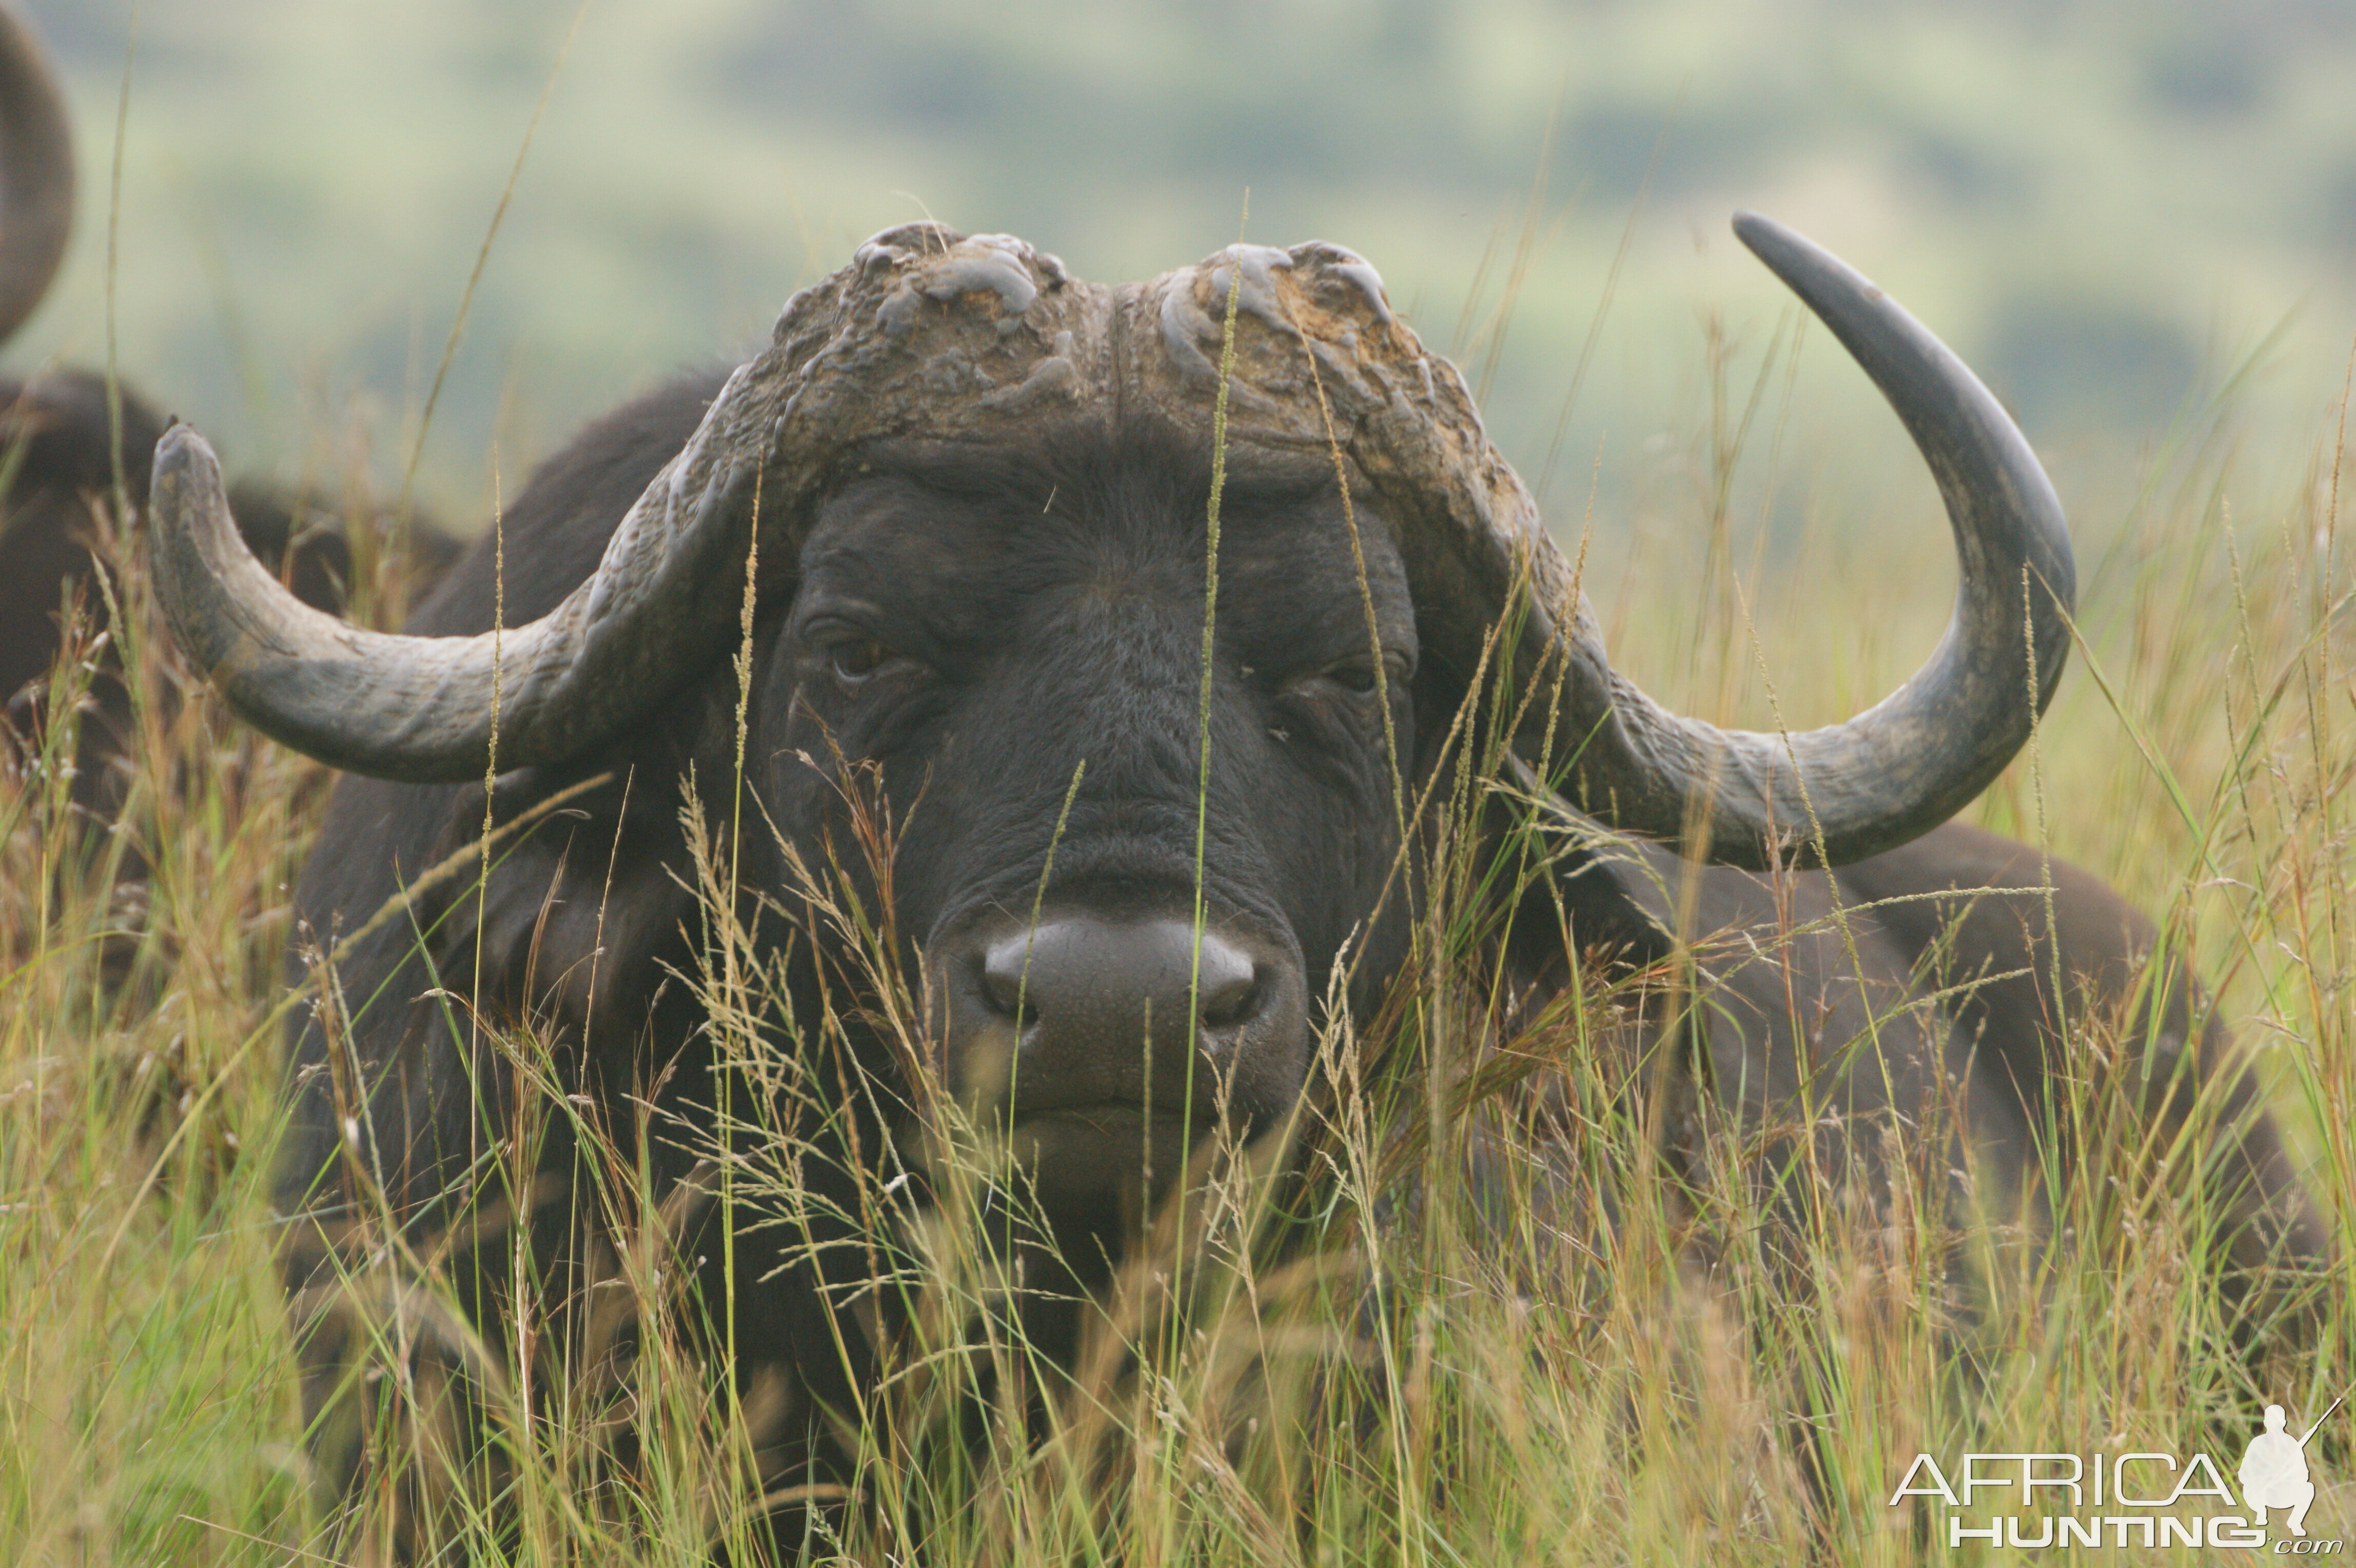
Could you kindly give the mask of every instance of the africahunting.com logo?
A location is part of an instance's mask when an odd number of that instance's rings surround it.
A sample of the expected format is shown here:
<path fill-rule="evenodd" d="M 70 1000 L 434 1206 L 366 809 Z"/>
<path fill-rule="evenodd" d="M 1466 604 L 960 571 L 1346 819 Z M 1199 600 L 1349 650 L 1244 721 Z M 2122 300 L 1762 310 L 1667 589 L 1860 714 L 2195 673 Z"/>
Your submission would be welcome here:
<path fill-rule="evenodd" d="M 2265 1406 L 2262 1428 L 2247 1444 L 2230 1486 L 2219 1465 L 2205 1452 L 2183 1460 L 2171 1453 L 1968 1453 L 1950 1470 L 1927 1453 L 1916 1455 L 1888 1502 L 1892 1509 L 1915 1497 L 1942 1502 L 1946 1546 L 1975 1544 L 2028 1550 L 2076 1547 L 2225 1548 L 2300 1556 L 2341 1554 L 2344 1541 L 2309 1536 L 2306 1518 L 2317 1496 L 2307 1444 L 2341 1403 L 2338 1400 L 2300 1435 L 2292 1434 L 2282 1405 Z"/>

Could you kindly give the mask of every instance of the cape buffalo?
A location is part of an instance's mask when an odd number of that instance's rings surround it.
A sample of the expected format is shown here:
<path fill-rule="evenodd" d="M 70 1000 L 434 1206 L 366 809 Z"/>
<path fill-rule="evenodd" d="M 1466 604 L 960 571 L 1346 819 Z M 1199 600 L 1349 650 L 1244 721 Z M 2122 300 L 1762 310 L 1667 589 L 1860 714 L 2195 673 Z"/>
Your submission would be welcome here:
<path fill-rule="evenodd" d="M 2153 932 L 2099 882 L 2056 864 L 2049 897 L 2038 853 L 1947 822 L 2020 748 L 2063 666 L 2074 569 L 2059 505 L 2025 440 L 1969 371 L 1878 288 L 1796 234 L 1745 214 L 1737 233 L 1826 323 L 1890 401 L 1940 485 L 1962 563 L 1954 620 L 1927 664 L 1880 704 L 1837 726 L 1787 736 L 1725 731 L 1666 712 L 1619 675 L 1528 491 L 1487 440 L 1463 381 L 1395 315 L 1371 266 L 1338 246 L 1234 247 L 1148 283 L 1099 287 L 1018 240 L 918 224 L 886 231 L 787 306 L 767 349 L 734 371 L 681 380 L 601 421 L 550 462 L 401 637 L 363 631 L 300 605 L 244 552 L 206 443 L 181 426 L 157 448 L 157 575 L 180 646 L 241 715 L 345 771 L 296 897 L 317 944 L 359 933 L 294 1044 L 283 1207 L 326 1217 L 375 1208 L 428 1232 L 452 1224 L 503 1154 L 520 1079 L 447 1004 L 453 991 L 566 1041 L 559 1087 L 626 1140 L 637 1108 L 688 1126 L 776 1088 L 722 1065 L 691 986 L 701 931 L 687 808 L 725 829 L 759 962 L 778 966 L 793 1005 L 776 1043 L 833 1102 L 835 1226 L 858 1241 L 853 1167 L 923 1179 L 927 1075 L 1006 1127 L 1081 1283 L 1099 1282 L 1136 1214 L 1209 1123 L 1249 1131 L 1280 1123 L 1305 1092 L 1318 1029 L 1337 1003 L 1367 1018 L 1409 949 L 1419 814 L 1469 707 L 1509 716 L 1512 772 L 1547 802 L 1558 852 L 1529 983 L 1566 984 L 1566 952 L 1640 964 L 1675 946 L 1661 895 L 1697 859 L 1688 929 L 1735 939 L 1703 972 L 1709 1006 L 1683 1014 L 1698 1074 L 1735 1117 L 1762 1127 L 1805 1097 L 1856 1124 L 1947 1127 L 2025 1189 L 2036 1165 L 2063 983 L 2094 993 L 2130 987 Z M 744 1380 L 779 1368 L 809 1413 L 843 1400 L 876 1348 L 851 1308 L 871 1253 L 755 1227 L 690 1245 Z M 2239 1259 L 2318 1255 L 2327 1243 L 2269 1121 L 2252 1112 L 2216 1166 Z M 809 869 L 820 867 L 914 976 L 931 1026 L 913 1045 L 886 1030 L 844 921 L 815 908 Z M 399 897 L 445 856 L 571 789 L 564 812 L 502 843 L 487 874 Z M 2227 1060 L 2180 982 L 2152 1000 L 2158 1053 Z M 770 1455 L 777 1477 L 825 1475 L 825 1423 L 814 1412 Z M 658 1135 L 633 1152 L 660 1187 L 691 1176 L 686 1140 Z M 560 1176 L 577 1152 L 557 1127 L 540 1158 Z M 1740 938 L 1765 931 L 1774 954 L 1745 960 Z M 1967 1162 L 1933 1150 L 1928 1182 Z"/>

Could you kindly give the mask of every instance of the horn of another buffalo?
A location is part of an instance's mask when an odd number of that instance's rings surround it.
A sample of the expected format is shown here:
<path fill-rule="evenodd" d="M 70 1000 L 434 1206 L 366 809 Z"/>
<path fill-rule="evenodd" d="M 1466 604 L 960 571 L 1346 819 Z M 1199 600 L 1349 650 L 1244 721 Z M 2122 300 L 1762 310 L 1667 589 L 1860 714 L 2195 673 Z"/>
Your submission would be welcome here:
<path fill-rule="evenodd" d="M 303 604 L 250 554 L 230 511 L 214 451 L 190 426 L 176 425 L 156 446 L 151 496 L 155 580 L 177 642 L 242 718 L 287 746 L 351 772 L 416 783 L 479 779 L 494 759 L 500 769 L 561 763 L 646 717 L 674 687 L 679 670 L 698 668 L 735 634 L 741 582 L 750 540 L 754 462 L 718 449 L 723 417 L 750 367 L 733 376 L 691 444 L 659 474 L 617 528 L 595 573 L 545 618 L 494 634 L 449 638 L 410 637 L 364 630 Z"/>
<path fill-rule="evenodd" d="M 70 123 L 57 75 L 30 25 L 7 0 L 0 0 L 0 341 L 5 341 L 39 304 L 55 275 L 70 237 L 73 214 L 74 168 Z"/>
<path fill-rule="evenodd" d="M 1952 618 L 1929 660 L 1883 702 L 1840 725 L 1787 736 L 1726 730 L 1670 713 L 1611 670 L 1588 624 L 1578 632 L 1557 729 L 1557 755 L 1578 751 L 1569 780 L 1588 808 L 1621 828 L 1660 839 L 1714 862 L 1762 870 L 1772 862 L 1841 865 L 1900 845 L 1945 821 L 1980 793 L 2019 751 L 2052 693 L 2068 651 L 2075 566 L 2061 505 L 2027 441 L 1991 393 L 1954 354 L 1869 280 L 1797 233 L 1747 211 L 1733 220 L 1737 236 L 1820 317 L 1885 395 L 1933 471 L 1953 529 L 1961 576 Z"/>

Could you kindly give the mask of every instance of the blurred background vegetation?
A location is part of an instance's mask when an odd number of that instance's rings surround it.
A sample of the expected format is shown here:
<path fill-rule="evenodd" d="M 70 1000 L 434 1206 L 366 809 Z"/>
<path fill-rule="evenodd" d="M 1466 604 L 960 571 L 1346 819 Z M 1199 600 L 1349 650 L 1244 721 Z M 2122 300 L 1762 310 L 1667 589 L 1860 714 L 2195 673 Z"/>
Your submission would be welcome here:
<path fill-rule="evenodd" d="M 1953 555 L 1921 466 L 1858 372 L 1797 312 L 1726 231 L 1740 205 L 1792 222 L 1883 282 L 1987 375 L 2046 456 L 2074 521 L 2086 639 L 2038 744 L 1968 813 L 2092 865 L 2182 929 L 2277 1086 L 2276 1104 L 2345 1238 L 2356 1118 L 2356 972 L 2341 931 L 2351 886 L 2348 547 L 2330 502 L 2356 292 L 2356 0 L 2244 0 L 2200 7 L 2120 0 L 1166 0 L 589 1 L 567 53 L 577 0 L 22 0 L 56 43 L 80 117 L 85 203 L 67 277 L 7 356 L 10 370 L 106 357 L 109 168 L 129 57 L 113 338 L 127 378 L 217 437 L 232 465 L 361 502 L 398 487 L 412 456 L 431 510 L 469 526 L 576 422 L 681 365 L 744 354 L 791 290 L 842 263 L 864 233 L 916 216 L 1023 234 L 1098 280 L 1148 275 L 1232 241 L 1340 240 L 1372 257 L 1418 328 L 1468 366 L 1500 444 L 1572 532 L 1599 496 L 1589 577 L 1619 668 L 1682 711 L 1758 728 L 1844 717 L 1916 665 L 1946 618 Z M 1 1408 L 27 1463 L 0 1453 L 0 1561 L 282 1561 L 309 1537 L 265 1168 L 279 1117 L 274 1061 L 285 887 L 312 827 L 321 770 L 192 704 L 140 731 L 139 776 L 170 779 L 85 875 L 59 873 L 68 770 L 3 786 L 0 922 Z M 1352 1456 L 1330 1473 L 1380 1524 L 1331 1537 L 1385 1563 L 1439 1541 L 1462 1559 L 1793 1562 L 1811 1546 L 1755 1530 L 1794 1498 L 1781 1391 L 1833 1374 L 1809 1416 L 1857 1520 L 1879 1522 L 1903 1445 L 2195 1448 L 2248 1433 L 2262 1374 L 2228 1352 L 2225 1305 L 2142 1179 L 2080 1185 L 2062 1227 L 2098 1242 L 2037 1283 L 2048 1306 L 1959 1385 L 1914 1315 L 1876 1309 L 1892 1231 L 1828 1246 L 1810 1289 L 1742 1324 L 1654 1294 L 1683 1266 L 1668 1251 L 1616 1252 L 1610 1313 L 1462 1287 L 1513 1262 L 1437 1251 L 1398 1309 L 1444 1370 L 1431 1411 L 1352 1455 L 1428 1455 L 1427 1437 L 1471 1432 L 1446 1515 Z M 1281 1560 L 1154 1428 L 1139 1519 L 1205 1517 L 1252 1563 Z M 647 1520 L 682 1518 L 735 1473 L 707 1458 L 688 1380 L 647 1454 L 686 1456 Z M 419 415 L 526 125 L 564 56 L 428 435 Z M 160 997 L 119 1007 L 102 978 L 123 930 L 139 931 Z M 2325 1403 L 2356 1339 L 2342 1294 L 2307 1378 Z M 137 843 L 155 875 L 125 914 L 110 859 Z M 1897 1562 L 1918 1535 L 1873 1528 L 1842 1561 Z M 2062 1126 L 2113 1129 L 2120 1106 L 2090 1091 L 2058 1112 Z M 591 1424 L 557 1421 L 552 1466 L 599 1452 Z M 134 685 L 164 690 L 173 664 L 150 637 Z M 534 1504 L 568 1542 L 569 1494 L 552 1486 Z M 134 552 L 125 626 L 153 623 Z"/>
<path fill-rule="evenodd" d="M 1843 510 L 1875 507 L 1879 466 L 1928 521 L 1931 492 L 1867 388 L 1816 332 L 1792 382 L 1768 349 L 1794 323 L 1788 301 L 1729 236 L 1728 213 L 1749 205 L 1796 225 L 1885 284 L 1983 371 L 2072 488 L 2135 472 L 2238 373 L 2243 436 L 2307 453 L 2340 391 L 2356 306 L 2356 7 L 2342 0 L 1033 0 L 983 6 L 962 0 L 589 0 L 567 56 L 575 1 L 146 0 L 132 38 L 133 0 L 27 0 L 69 71 L 80 128 L 85 204 L 69 274 L 9 359 L 103 358 L 108 183 L 118 99 L 130 57 L 116 305 L 119 363 L 137 386 L 217 435 L 235 464 L 292 478 L 352 452 L 397 480 L 475 259 L 543 87 L 564 55 L 421 456 L 421 494 L 462 528 L 487 513 L 494 449 L 508 483 L 577 422 L 679 365 L 744 354 L 791 290 L 841 263 L 864 233 L 916 216 L 1024 235 L 1099 280 L 1145 276 L 1233 240 L 1335 239 L 1366 253 L 1421 331 L 1468 365 L 1503 448 L 1574 526 L 1595 480 L 1606 508 L 1687 514 L 1712 483 L 1704 420 L 1713 384 L 1736 418 L 1764 365 L 1804 459 L 1837 456 Z"/>

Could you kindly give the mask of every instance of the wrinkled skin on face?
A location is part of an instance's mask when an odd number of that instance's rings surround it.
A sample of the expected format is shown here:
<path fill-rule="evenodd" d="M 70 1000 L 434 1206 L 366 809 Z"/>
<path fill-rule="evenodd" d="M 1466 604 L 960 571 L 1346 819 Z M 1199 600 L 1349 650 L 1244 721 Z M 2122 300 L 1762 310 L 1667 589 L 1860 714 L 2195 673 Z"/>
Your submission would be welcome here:
<path fill-rule="evenodd" d="M 1397 963 L 1406 897 L 1383 898 L 1400 846 L 1390 746 L 1410 766 L 1418 726 L 1409 692 L 1418 648 L 1404 573 L 1377 517 L 1356 517 L 1365 581 L 1330 467 L 1233 472 L 1223 497 L 1216 631 L 1205 683 L 1206 455 L 1134 435 L 1111 446 L 1086 432 L 1018 462 L 894 462 L 887 455 L 824 507 L 804 548 L 802 582 L 757 674 L 759 786 L 808 864 L 824 864 L 856 771 L 872 766 L 898 827 L 892 903 L 944 1030 L 937 1066 L 961 1099 L 1002 1109 L 1018 1128 L 1045 1115 L 1073 1122 L 1042 1146 L 1042 1187 L 1079 1210 L 1098 1207 L 1118 1188 L 1118 1135 L 1087 1136 L 1091 1117 L 1119 1128 L 1152 1101 L 1166 1173 L 1176 1169 L 1175 1120 L 1193 1089 L 1197 1130 L 1215 1100 L 1241 1132 L 1265 1132 L 1288 1117 L 1308 1076 L 1315 998 L 1344 962 L 1365 997 Z M 1199 852 L 1205 940 L 1240 966 L 1237 1026 L 1185 1028 Z M 1131 983 L 1163 1007 L 1151 1026 L 1078 971 L 1146 964 L 1155 927 L 1169 934 L 1171 984 Z M 975 973 L 1010 937 L 1030 970 L 1021 1029 Z M 1053 933 L 1076 929 L 1082 949 L 1061 965 Z M 1047 947 L 1020 939 L 1036 902 Z"/>

